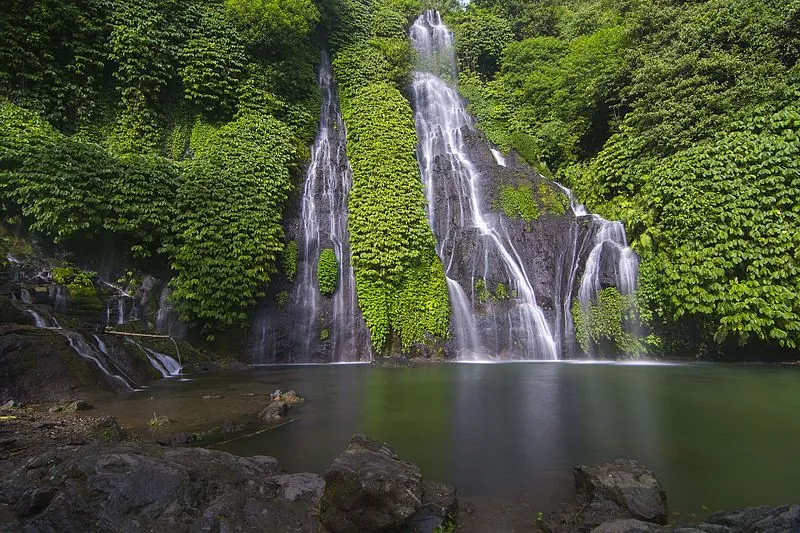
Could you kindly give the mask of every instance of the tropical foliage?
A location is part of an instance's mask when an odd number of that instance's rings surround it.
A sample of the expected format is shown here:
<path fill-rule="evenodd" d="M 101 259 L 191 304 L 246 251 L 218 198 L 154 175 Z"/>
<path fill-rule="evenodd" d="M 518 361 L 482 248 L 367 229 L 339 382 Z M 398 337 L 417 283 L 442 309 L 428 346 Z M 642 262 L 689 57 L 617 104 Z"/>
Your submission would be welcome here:
<path fill-rule="evenodd" d="M 800 344 L 800 279 L 797 272 L 797 208 L 800 198 L 797 102 L 800 91 L 800 28 L 797 24 L 800 3 L 795 0 L 725 0 L 633 2 L 626 0 L 549 0 L 545 2 L 477 0 L 464 9 L 455 9 L 448 18 L 461 42 L 457 47 L 460 62 L 459 85 L 482 129 L 504 150 L 513 149 L 531 163 L 568 185 L 591 210 L 625 222 L 633 247 L 640 256 L 641 272 L 637 302 L 643 319 L 669 352 L 712 353 L 753 341 L 793 348 Z M 477 37 L 467 35 L 475 27 L 494 28 Z M 506 193 L 506 206 L 519 212 L 513 195 Z"/>

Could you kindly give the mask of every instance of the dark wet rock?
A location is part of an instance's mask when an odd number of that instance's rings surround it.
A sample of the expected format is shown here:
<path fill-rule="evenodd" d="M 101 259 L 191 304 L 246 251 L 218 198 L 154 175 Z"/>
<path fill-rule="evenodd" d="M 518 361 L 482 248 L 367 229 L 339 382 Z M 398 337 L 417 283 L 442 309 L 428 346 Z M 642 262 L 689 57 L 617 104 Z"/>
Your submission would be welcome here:
<path fill-rule="evenodd" d="M 195 448 L 164 448 L 153 444 L 125 443 L 110 448 L 96 445 L 85 445 L 78 454 L 75 448 L 65 447 L 43 454 L 18 467 L 0 482 L 0 531 L 177 531 L 262 531 L 270 533 L 307 532 L 322 531 L 316 514 L 322 490 L 320 477 L 312 474 L 276 476 L 277 462 L 270 458 L 245 458 L 218 451 Z"/>
<path fill-rule="evenodd" d="M 274 421 L 279 420 L 287 415 L 288 411 L 288 405 L 286 402 L 278 401 L 272 401 L 260 412 L 259 417 L 267 421 Z"/>
<path fill-rule="evenodd" d="M 427 481 L 423 481 L 423 504 L 407 522 L 406 531 L 417 533 L 430 533 L 436 531 L 436 527 L 440 527 L 449 522 L 454 523 L 458 509 L 458 502 L 455 488 L 442 483 Z"/>
<path fill-rule="evenodd" d="M 40 421 L 34 423 L 34 427 L 38 429 L 50 429 L 62 425 L 62 421 Z"/>
<path fill-rule="evenodd" d="M 287 474 L 275 476 L 269 479 L 278 486 L 281 496 L 285 499 L 292 502 L 314 500 L 319 501 L 322 496 L 325 482 L 319 475 L 310 473 L 300 473 L 296 474 Z"/>
<path fill-rule="evenodd" d="M 658 524 L 665 524 L 667 516 L 667 501 L 665 491 L 653 473 L 637 461 L 625 459 L 620 459 L 596 466 L 579 466 L 574 469 L 574 475 L 576 487 L 576 502 L 546 516 L 542 522 L 542 529 L 551 532 L 576 531 L 589 531 L 602 524 L 616 520 L 633 519 Z"/>
<path fill-rule="evenodd" d="M 692 526 L 704 531 L 726 533 L 741 532 L 793 532 L 800 531 L 800 505 L 784 505 L 775 507 L 763 506 L 714 513 L 701 523 Z M 723 529 L 710 529 L 714 527 Z"/>
<path fill-rule="evenodd" d="M 163 436 L 157 439 L 158 443 L 165 446 L 186 446 L 191 444 L 197 440 L 197 436 L 194 434 L 183 432 L 177 432 L 179 433 L 174 433 Z"/>
<path fill-rule="evenodd" d="M 666 530 L 662 526 L 634 519 L 620 519 L 603 523 L 599 526 L 591 530 L 591 533 L 645 533 L 660 532 Z"/>
<path fill-rule="evenodd" d="M 83 400 L 77 400 L 68 404 L 63 407 L 63 411 L 66 413 L 73 413 L 90 410 L 95 407 Z"/>
<path fill-rule="evenodd" d="M 118 423 L 115 418 L 108 416 L 103 416 L 93 420 L 90 425 L 86 435 L 94 438 L 107 441 L 119 441 L 124 440 L 126 436 L 126 432 Z"/>
<path fill-rule="evenodd" d="M 325 476 L 326 485 L 321 504 L 321 521 L 333 533 L 379 532 L 397 529 L 407 522 L 422 504 L 423 489 L 421 471 L 416 465 L 400 459 L 389 446 L 360 435 L 355 435 L 344 452 L 336 458 Z"/>

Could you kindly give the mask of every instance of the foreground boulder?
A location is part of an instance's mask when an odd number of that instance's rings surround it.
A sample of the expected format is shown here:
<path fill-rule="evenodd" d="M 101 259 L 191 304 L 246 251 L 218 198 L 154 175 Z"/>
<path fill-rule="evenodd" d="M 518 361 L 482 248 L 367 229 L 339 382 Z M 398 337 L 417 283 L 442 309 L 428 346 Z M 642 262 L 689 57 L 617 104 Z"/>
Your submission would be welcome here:
<path fill-rule="evenodd" d="M 544 531 L 555 533 L 578 531 L 590 531 L 604 523 L 620 520 L 631 520 L 648 524 L 665 524 L 667 517 L 667 500 L 665 491 L 653 473 L 635 460 L 619 459 L 611 462 L 595 466 L 579 466 L 574 469 L 574 475 L 576 487 L 576 501 L 556 512 L 548 515 L 541 523 L 541 527 Z M 648 531 L 647 527 L 628 522 L 630 526 L 645 527 L 642 531 Z"/>
<path fill-rule="evenodd" d="M 239 457 L 223 452 L 197 448 L 166 448 L 151 444 L 127 443 L 109 447 L 98 446 L 64 447 L 32 459 L 15 470 L 0 483 L 0 531 L 212 531 L 315 532 L 321 529 L 315 512 L 322 494 L 323 479 L 313 474 L 280 475 L 276 459 L 265 457 Z"/>
<path fill-rule="evenodd" d="M 415 465 L 400 459 L 390 447 L 361 435 L 355 435 L 344 452 L 335 459 L 325 478 L 325 488 L 321 503 L 321 522 L 333 533 L 372 533 L 399 530 L 404 527 L 413 530 L 431 530 L 442 523 L 456 506 L 455 490 L 447 486 L 423 483 L 421 470 Z M 426 508 L 423 496 L 428 496 L 433 504 L 433 509 Z"/>

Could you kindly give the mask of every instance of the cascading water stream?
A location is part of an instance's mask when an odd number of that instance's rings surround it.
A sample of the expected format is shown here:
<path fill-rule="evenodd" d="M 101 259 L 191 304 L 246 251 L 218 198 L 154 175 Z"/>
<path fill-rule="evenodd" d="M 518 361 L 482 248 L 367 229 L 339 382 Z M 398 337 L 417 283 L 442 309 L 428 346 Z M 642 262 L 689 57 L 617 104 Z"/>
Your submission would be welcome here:
<path fill-rule="evenodd" d="M 506 358 L 533 359 L 558 359 L 557 348 L 544 315 L 537 303 L 532 284 L 499 216 L 488 209 L 482 196 L 482 176 L 471 160 L 463 136 L 464 131 L 472 128 L 472 122 L 459 95 L 441 76 L 454 79 L 455 63 L 452 34 L 442 22 L 438 11 L 427 11 L 411 26 L 410 37 L 419 57 L 412 84 L 418 140 L 418 158 L 428 201 L 428 218 L 437 240 L 437 251 L 444 264 L 453 312 L 451 322 L 460 358 L 487 358 L 500 355 Z M 480 279 L 485 283 L 490 278 L 502 278 L 515 296 L 512 302 L 479 311 L 476 307 L 475 282 Z M 469 258 L 457 253 L 458 242 L 473 237 L 476 241 L 475 253 Z M 442 177 L 440 169 L 449 166 L 449 176 Z"/>
<path fill-rule="evenodd" d="M 64 330 L 62 334 L 66 337 L 71 348 L 79 355 L 83 358 L 93 362 L 104 375 L 118 382 L 131 391 L 142 390 L 137 388 L 134 383 L 122 375 L 113 373 L 102 359 L 106 359 L 110 363 L 110 358 L 103 352 L 88 343 L 84 337 L 75 331 Z"/>
<path fill-rule="evenodd" d="M 183 368 L 180 362 L 169 356 L 145 347 L 133 340 L 129 338 L 125 341 L 135 346 L 145 355 L 153 368 L 157 370 L 161 374 L 163 378 L 181 377 Z"/>
<path fill-rule="evenodd" d="M 302 307 L 301 332 L 302 357 L 308 359 L 324 328 L 328 333 L 332 347 L 331 362 L 337 362 L 358 360 L 360 348 L 367 333 L 357 305 L 355 286 L 347 228 L 347 204 L 352 178 L 346 154 L 346 138 L 345 127 L 341 116 L 329 58 L 323 52 L 320 64 L 319 81 L 321 96 L 321 108 L 318 134 L 311 151 L 312 158 L 306 174 L 302 198 L 302 242 L 296 298 Z M 338 285 L 333 295 L 330 316 L 322 317 L 323 298 L 318 287 L 317 272 L 320 253 L 326 247 L 332 248 L 336 257 L 338 272 Z"/>

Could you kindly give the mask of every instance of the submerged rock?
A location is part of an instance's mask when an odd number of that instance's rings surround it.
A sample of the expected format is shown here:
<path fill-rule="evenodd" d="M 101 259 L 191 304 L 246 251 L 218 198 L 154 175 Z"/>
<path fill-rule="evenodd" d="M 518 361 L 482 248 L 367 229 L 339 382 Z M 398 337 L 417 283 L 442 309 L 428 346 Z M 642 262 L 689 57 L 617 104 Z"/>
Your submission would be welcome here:
<path fill-rule="evenodd" d="M 416 465 L 402 460 L 386 445 L 361 435 L 355 435 L 344 452 L 336 458 L 325 476 L 325 490 L 322 497 L 320 520 L 333 533 L 365 533 L 396 530 L 405 524 L 422 505 L 423 488 L 421 471 Z"/>

